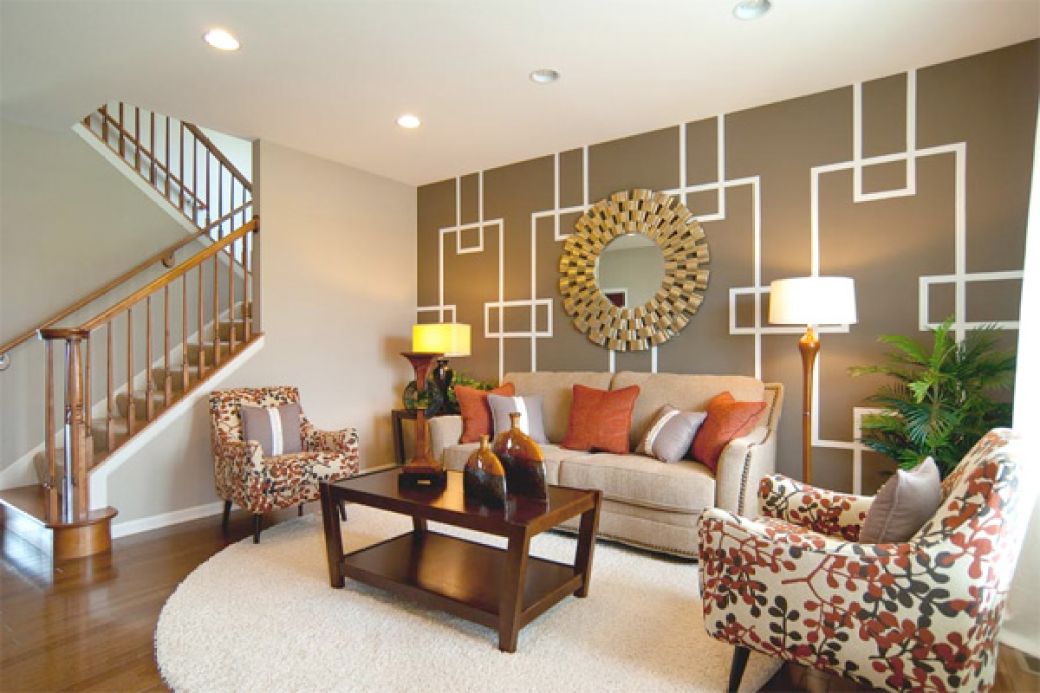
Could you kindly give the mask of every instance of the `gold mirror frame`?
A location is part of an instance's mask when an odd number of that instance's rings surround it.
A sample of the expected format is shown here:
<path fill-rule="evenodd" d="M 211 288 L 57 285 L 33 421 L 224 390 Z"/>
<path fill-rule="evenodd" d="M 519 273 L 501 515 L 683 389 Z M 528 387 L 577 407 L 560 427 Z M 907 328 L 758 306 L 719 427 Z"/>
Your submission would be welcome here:
<path fill-rule="evenodd" d="M 707 288 L 709 271 L 704 267 L 709 261 L 708 247 L 703 230 L 690 211 L 675 196 L 644 189 L 618 192 L 594 204 L 576 223 L 574 232 L 565 242 L 560 261 L 560 286 L 564 309 L 578 329 L 594 343 L 616 351 L 641 351 L 660 344 L 677 335 L 688 323 L 703 301 L 702 291 Z M 609 301 L 596 282 L 596 263 L 604 248 L 616 237 L 636 232 L 656 242 L 664 256 L 665 269 L 661 287 L 649 301 L 635 308 L 619 308 Z"/>

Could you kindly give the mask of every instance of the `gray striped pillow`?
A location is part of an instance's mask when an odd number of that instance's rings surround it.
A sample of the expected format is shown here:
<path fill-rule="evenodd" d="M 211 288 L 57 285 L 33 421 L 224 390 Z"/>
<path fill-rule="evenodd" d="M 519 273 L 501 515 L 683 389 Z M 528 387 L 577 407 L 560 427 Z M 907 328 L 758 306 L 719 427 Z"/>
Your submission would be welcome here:
<path fill-rule="evenodd" d="M 707 416 L 706 412 L 684 412 L 670 405 L 665 405 L 648 429 L 643 439 L 637 448 L 637 452 L 653 457 L 663 462 L 676 462 L 682 459 L 688 451 L 697 432 Z"/>
<path fill-rule="evenodd" d="M 302 411 L 299 403 L 290 403 L 274 407 L 265 407 L 244 405 L 240 407 L 240 411 L 245 439 L 259 441 L 265 457 L 302 452 L 300 429 Z"/>

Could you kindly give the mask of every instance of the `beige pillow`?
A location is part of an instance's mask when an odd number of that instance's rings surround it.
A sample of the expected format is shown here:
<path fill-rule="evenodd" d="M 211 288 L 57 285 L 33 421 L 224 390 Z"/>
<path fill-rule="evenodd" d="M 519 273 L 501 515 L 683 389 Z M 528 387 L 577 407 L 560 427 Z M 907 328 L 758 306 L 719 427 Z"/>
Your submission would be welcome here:
<path fill-rule="evenodd" d="M 910 472 L 900 469 L 879 490 L 872 503 L 861 529 L 860 543 L 895 543 L 909 541 L 936 512 L 941 502 L 941 483 L 939 471 L 933 459 L 929 456 Z"/>

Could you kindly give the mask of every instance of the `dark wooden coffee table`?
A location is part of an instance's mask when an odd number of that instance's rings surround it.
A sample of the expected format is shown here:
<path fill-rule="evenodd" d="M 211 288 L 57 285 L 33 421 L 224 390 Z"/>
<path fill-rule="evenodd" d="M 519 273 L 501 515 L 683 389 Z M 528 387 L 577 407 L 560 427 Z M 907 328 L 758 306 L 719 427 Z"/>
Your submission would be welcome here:
<path fill-rule="evenodd" d="M 500 650 L 515 653 L 519 630 L 570 593 L 580 598 L 588 595 L 601 498 L 600 492 L 551 486 L 548 503 L 510 496 L 508 508 L 495 510 L 464 502 L 462 473 L 449 471 L 447 487 L 443 491 L 399 489 L 397 468 L 364 476 L 320 485 L 320 490 L 330 581 L 333 588 L 343 588 L 345 576 L 384 589 L 498 630 Z M 341 500 L 412 516 L 413 531 L 344 555 L 338 507 Z M 574 566 L 528 556 L 532 537 L 580 514 L 579 538 Z M 429 520 L 508 538 L 508 549 L 504 550 L 427 530 Z"/>

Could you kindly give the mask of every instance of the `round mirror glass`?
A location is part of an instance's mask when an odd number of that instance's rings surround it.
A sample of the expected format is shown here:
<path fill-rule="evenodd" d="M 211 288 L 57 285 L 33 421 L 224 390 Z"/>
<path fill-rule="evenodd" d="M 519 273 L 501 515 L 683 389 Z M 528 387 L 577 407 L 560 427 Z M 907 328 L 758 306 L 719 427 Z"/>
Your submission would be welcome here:
<path fill-rule="evenodd" d="M 646 236 L 638 233 L 631 233 L 615 237 L 600 253 L 596 265 L 596 283 L 605 296 L 619 308 L 636 308 L 650 300 L 660 287 L 665 276 L 664 254 L 658 244 Z"/>

